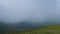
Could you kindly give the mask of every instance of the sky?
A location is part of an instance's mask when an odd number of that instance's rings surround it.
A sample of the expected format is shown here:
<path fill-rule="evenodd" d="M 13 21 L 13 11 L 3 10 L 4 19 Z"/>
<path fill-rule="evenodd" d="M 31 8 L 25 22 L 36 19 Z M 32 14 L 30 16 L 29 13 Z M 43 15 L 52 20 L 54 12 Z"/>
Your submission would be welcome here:
<path fill-rule="evenodd" d="M 60 9 L 59 11 L 60 7 L 60 0 L 0 0 L 0 21 L 9 22 L 16 22 L 27 21 L 38 22 L 42 22 L 49 21 L 56 20 L 60 19 Z"/>

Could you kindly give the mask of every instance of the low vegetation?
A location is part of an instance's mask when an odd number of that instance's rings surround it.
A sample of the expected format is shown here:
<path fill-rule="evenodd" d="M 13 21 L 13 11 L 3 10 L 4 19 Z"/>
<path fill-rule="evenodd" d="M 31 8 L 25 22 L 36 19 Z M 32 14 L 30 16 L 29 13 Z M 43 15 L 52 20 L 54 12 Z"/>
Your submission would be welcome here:
<path fill-rule="evenodd" d="M 53 25 L 55 26 L 51 26 L 40 28 L 32 29 L 30 30 L 24 31 L 18 32 L 20 31 L 9 32 L 5 32 L 5 34 L 60 34 L 60 25 Z"/>

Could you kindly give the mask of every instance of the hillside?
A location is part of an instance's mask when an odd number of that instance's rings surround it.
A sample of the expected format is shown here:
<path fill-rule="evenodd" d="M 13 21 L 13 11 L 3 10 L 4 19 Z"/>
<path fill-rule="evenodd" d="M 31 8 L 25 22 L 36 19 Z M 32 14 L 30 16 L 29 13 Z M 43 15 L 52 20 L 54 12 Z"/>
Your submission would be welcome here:
<path fill-rule="evenodd" d="M 60 24 L 58 25 L 48 26 L 46 27 L 33 29 L 25 31 L 20 31 L 22 32 L 18 31 L 16 32 L 17 31 L 13 32 L 7 32 L 4 34 L 60 34 Z"/>

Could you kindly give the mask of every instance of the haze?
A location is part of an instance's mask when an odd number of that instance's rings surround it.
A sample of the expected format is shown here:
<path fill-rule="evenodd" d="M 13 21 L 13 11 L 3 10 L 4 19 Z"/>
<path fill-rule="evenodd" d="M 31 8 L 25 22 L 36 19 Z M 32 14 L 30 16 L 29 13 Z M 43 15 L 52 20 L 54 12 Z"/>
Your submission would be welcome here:
<path fill-rule="evenodd" d="M 0 21 L 9 22 L 18 22 L 25 21 L 38 22 L 44 22 L 48 20 L 49 21 L 55 20 L 59 20 L 60 18 L 60 9 L 59 11 L 60 7 L 60 0 L 0 0 Z"/>

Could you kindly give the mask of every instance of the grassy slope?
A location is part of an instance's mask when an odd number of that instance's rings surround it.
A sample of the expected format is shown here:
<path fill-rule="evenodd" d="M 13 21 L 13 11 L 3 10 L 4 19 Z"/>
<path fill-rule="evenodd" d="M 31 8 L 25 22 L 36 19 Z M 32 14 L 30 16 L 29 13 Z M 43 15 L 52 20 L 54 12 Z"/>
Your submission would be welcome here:
<path fill-rule="evenodd" d="M 50 26 L 46 27 L 33 29 L 21 32 L 10 32 L 5 34 L 60 34 L 60 24 L 58 25 Z"/>

